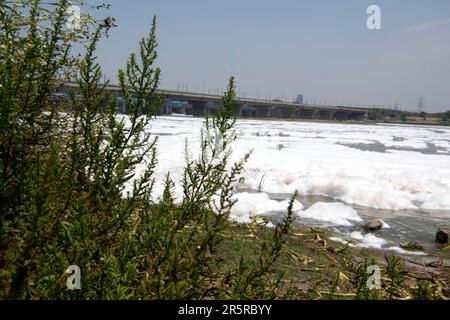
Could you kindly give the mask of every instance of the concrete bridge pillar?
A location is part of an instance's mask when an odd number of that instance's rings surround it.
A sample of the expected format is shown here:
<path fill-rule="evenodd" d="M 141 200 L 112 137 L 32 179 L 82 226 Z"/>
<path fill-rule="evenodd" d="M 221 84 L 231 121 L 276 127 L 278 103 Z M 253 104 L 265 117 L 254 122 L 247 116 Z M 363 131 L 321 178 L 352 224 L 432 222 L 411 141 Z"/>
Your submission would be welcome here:
<path fill-rule="evenodd" d="M 278 108 L 273 108 L 272 110 L 271 108 L 270 114 L 268 116 L 272 118 L 281 118 L 281 110 Z"/>
<path fill-rule="evenodd" d="M 299 109 L 298 113 L 298 117 L 301 119 L 316 119 L 317 117 L 317 110 L 307 109 Z"/>
<path fill-rule="evenodd" d="M 207 104 L 207 108 L 206 111 L 207 111 L 209 115 L 214 116 L 217 114 L 217 109 L 221 107 L 212 103 L 208 103 L 210 104 Z"/>
<path fill-rule="evenodd" d="M 102 110 L 106 110 L 108 107 L 111 101 L 111 100 L 115 98 L 111 93 L 107 92 L 106 93 L 104 97 L 104 101 L 103 99 L 100 106 Z"/>
<path fill-rule="evenodd" d="M 296 109 L 294 108 L 283 108 L 282 115 L 283 113 L 283 118 L 290 119 L 294 118 L 295 116 Z"/>
<path fill-rule="evenodd" d="M 353 112 L 348 116 L 349 120 L 360 121 L 361 121 L 367 118 L 367 112 Z"/>
<path fill-rule="evenodd" d="M 185 109 L 185 114 L 188 115 L 193 115 L 193 109 L 192 105 L 188 105 Z"/>
<path fill-rule="evenodd" d="M 331 110 L 319 110 L 318 114 L 318 118 L 321 120 L 332 120 L 335 114 L 335 111 Z"/>
<path fill-rule="evenodd" d="M 207 102 L 201 101 L 194 101 L 190 104 L 192 104 L 192 112 L 193 116 L 198 117 L 204 117 L 206 113 L 207 107 Z"/>
<path fill-rule="evenodd" d="M 346 111 L 337 111 L 335 115 L 335 119 L 339 121 L 347 121 L 349 118 L 350 113 Z"/>
<path fill-rule="evenodd" d="M 256 107 L 255 114 L 257 118 L 268 118 L 272 116 L 272 107 Z"/>
<path fill-rule="evenodd" d="M 256 110 L 257 108 L 253 106 L 247 105 L 243 105 L 241 109 L 241 116 L 244 117 L 256 117 Z"/>
<path fill-rule="evenodd" d="M 236 104 L 233 106 L 233 110 L 236 117 L 240 117 L 242 114 L 243 104 Z"/>
<path fill-rule="evenodd" d="M 172 113 L 182 114 L 186 114 L 186 107 L 184 106 L 181 106 L 177 107 L 173 107 L 171 108 Z"/>
<path fill-rule="evenodd" d="M 168 115 L 172 114 L 172 112 L 171 107 L 167 101 L 163 102 L 158 109 L 157 114 L 160 115 Z"/>
<path fill-rule="evenodd" d="M 279 107 L 272 110 L 272 116 L 278 118 L 286 119 L 290 119 L 293 118 L 296 110 L 293 108 L 283 107 Z"/>

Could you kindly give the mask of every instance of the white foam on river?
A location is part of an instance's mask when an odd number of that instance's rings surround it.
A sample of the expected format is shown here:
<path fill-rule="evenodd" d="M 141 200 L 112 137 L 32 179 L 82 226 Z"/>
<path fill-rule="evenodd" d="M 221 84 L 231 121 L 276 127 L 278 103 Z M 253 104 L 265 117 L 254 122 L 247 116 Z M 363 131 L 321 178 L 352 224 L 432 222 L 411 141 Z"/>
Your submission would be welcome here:
<path fill-rule="evenodd" d="M 237 184 L 238 188 L 257 190 L 268 193 L 290 194 L 297 190 L 300 195 L 324 195 L 344 202 L 377 209 L 398 210 L 422 208 L 428 210 L 450 210 L 450 128 L 382 125 L 358 125 L 273 121 L 239 120 L 237 124 L 238 139 L 233 148 L 233 160 L 237 161 L 247 152 L 253 148 L 253 153 L 242 175 L 241 183 Z M 199 133 L 203 123 L 202 119 L 187 117 L 159 117 L 154 121 L 150 130 L 159 136 L 158 147 L 158 164 L 156 175 L 159 181 L 163 181 L 168 171 L 175 180 L 180 180 L 185 163 L 183 154 L 185 139 L 189 140 L 190 148 L 194 155 L 198 154 Z M 376 142 L 390 148 L 426 148 L 429 143 L 446 150 L 431 154 L 393 149 L 382 152 L 365 151 L 341 145 L 338 143 L 353 144 L 363 143 L 368 144 Z M 156 189 L 156 194 L 163 192 L 160 184 Z M 181 188 L 176 193 L 181 196 Z"/>
<path fill-rule="evenodd" d="M 266 193 L 250 193 L 244 192 L 242 193 L 238 193 L 233 196 L 233 200 L 237 200 L 231 211 L 231 215 L 238 217 L 248 216 L 250 217 L 265 214 L 271 212 L 286 212 L 289 205 L 289 200 L 279 201 L 274 200 L 270 199 Z M 301 203 L 294 200 L 293 211 L 298 211 L 304 208 Z"/>
<path fill-rule="evenodd" d="M 318 220 L 331 223 L 335 225 L 342 226 L 352 226 L 354 222 L 361 222 L 363 221 L 356 211 L 352 208 L 341 203 L 331 203 L 319 202 L 304 211 L 300 211 L 296 214 L 301 218 L 306 218 Z"/>
<path fill-rule="evenodd" d="M 231 219 L 241 223 L 250 223 L 261 215 L 273 212 L 286 212 L 289 202 L 270 199 L 268 194 L 292 194 L 296 191 L 301 195 L 321 195 L 336 199 L 333 203 L 316 203 L 306 209 L 297 200 L 293 205 L 298 219 L 311 219 L 337 226 L 352 227 L 361 224 L 362 219 L 352 205 L 395 211 L 420 209 L 450 219 L 450 128 L 395 125 L 360 125 L 275 121 L 238 120 L 236 130 L 238 138 L 233 147 L 232 161 L 239 161 L 248 151 L 254 150 L 236 186 L 240 190 L 252 190 L 260 193 L 237 191 L 233 198 L 238 200 L 231 213 Z M 200 131 L 203 125 L 203 119 L 188 117 L 157 117 L 148 130 L 159 137 L 157 148 L 158 163 L 155 173 L 156 183 L 154 191 L 155 201 L 162 193 L 164 180 L 168 172 L 174 181 L 181 181 L 185 163 L 184 152 L 186 140 L 189 144 L 188 148 L 194 157 L 198 157 Z M 335 240 L 362 247 L 385 249 L 407 254 L 403 249 L 391 245 L 384 239 L 374 235 L 354 232 L 345 234 L 346 240 L 335 236 Z M 180 183 L 176 183 L 175 196 L 180 202 L 183 194 Z M 143 171 L 145 164 L 138 165 L 137 172 Z"/>
<path fill-rule="evenodd" d="M 348 241 L 340 237 L 330 237 L 330 240 L 341 243 L 350 247 L 356 247 L 374 249 L 380 249 L 392 251 L 404 255 L 427 255 L 423 252 L 417 251 L 408 251 L 401 248 L 397 246 L 389 244 L 387 240 L 372 234 L 362 234 L 361 232 L 355 231 L 346 236 L 350 239 Z M 353 244 L 354 240 L 358 242 L 357 244 Z"/>

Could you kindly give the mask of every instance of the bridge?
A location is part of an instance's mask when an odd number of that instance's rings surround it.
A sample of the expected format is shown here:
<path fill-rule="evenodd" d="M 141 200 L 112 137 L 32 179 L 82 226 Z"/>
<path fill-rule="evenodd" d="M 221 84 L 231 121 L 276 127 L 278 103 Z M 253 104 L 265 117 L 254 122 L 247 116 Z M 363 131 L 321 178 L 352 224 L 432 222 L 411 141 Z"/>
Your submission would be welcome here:
<path fill-rule="evenodd" d="M 349 120 L 358 121 L 364 120 L 368 114 L 368 109 L 342 106 L 321 105 L 290 102 L 275 100 L 254 99 L 250 98 L 236 97 L 235 100 L 234 110 L 237 117 L 294 119 L 325 120 L 332 120 L 345 121 Z M 192 115 L 196 117 L 203 117 L 208 112 L 213 115 L 215 110 L 220 104 L 223 96 L 217 95 L 159 89 L 157 92 L 164 100 L 158 111 L 159 115 L 169 115 L 174 113 Z M 120 86 L 114 85 L 107 85 L 106 91 L 120 96 L 121 90 Z M 75 88 L 77 85 L 73 83 L 66 83 L 66 87 Z"/>

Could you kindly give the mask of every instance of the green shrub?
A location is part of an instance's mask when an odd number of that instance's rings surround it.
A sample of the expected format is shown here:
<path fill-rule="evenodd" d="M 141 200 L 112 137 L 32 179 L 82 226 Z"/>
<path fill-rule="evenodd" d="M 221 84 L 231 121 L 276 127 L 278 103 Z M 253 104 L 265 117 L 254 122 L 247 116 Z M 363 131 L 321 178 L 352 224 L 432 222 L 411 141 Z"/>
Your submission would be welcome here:
<path fill-rule="evenodd" d="M 267 288 L 265 280 L 274 274 L 272 267 L 284 245 L 283 236 L 287 233 L 292 222 L 292 207 L 283 224 L 275 228 L 273 240 L 262 245 L 259 264 L 249 263 L 244 256 L 239 269 L 225 275 L 217 271 L 217 247 L 228 224 L 229 213 L 234 203 L 232 199 L 233 186 L 249 156 L 245 155 L 241 161 L 230 165 L 231 146 L 235 139 L 233 107 L 235 94 L 235 83 L 231 78 L 220 109 L 214 117 L 206 117 L 201 139 L 200 159 L 194 160 L 186 151 L 186 165 L 182 181 L 174 181 L 167 175 L 163 196 L 157 204 L 152 200 L 157 139 L 145 130 L 150 124 L 161 101 L 156 92 L 161 71 L 154 66 L 157 57 L 156 22 L 154 17 L 150 33 L 140 41 L 139 54 L 131 54 L 124 69 L 118 72 L 121 94 L 124 98 L 125 117 L 119 117 L 117 99 L 108 95 L 101 81 L 102 73 L 95 56 L 97 43 L 110 26 L 110 19 L 99 24 L 88 18 L 83 19 L 80 30 L 64 29 L 69 1 L 62 0 L 52 7 L 35 0 L 26 0 L 12 3 L 0 0 L 0 108 L 1 112 L 0 169 L 0 299 L 161 299 L 242 298 L 263 296 Z M 77 265 L 81 268 L 82 290 L 67 291 L 65 270 L 69 265 Z M 76 81 L 77 87 L 70 90 L 69 99 L 58 99 L 53 94 L 63 85 L 62 78 Z M 182 183 L 183 199 L 180 205 L 174 204 L 173 189 L 176 183 Z M 84 57 L 78 58 L 71 55 L 71 46 L 86 43 Z M 274 298 L 277 286 L 275 282 L 267 294 Z M 144 164 L 144 171 L 136 172 L 136 166 Z"/>
<path fill-rule="evenodd" d="M 450 120 L 450 110 L 447 111 L 441 114 L 441 117 L 442 121 L 446 122 Z"/>

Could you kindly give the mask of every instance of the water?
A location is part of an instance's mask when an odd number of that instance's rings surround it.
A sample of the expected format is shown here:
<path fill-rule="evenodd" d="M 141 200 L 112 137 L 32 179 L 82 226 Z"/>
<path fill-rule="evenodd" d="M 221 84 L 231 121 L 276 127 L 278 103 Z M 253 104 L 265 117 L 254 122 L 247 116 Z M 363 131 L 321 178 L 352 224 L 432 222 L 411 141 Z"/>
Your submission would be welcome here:
<path fill-rule="evenodd" d="M 391 227 L 374 232 L 375 235 L 396 244 L 407 242 L 418 243 L 428 250 L 432 251 L 436 249 L 435 242 L 435 234 L 439 225 L 448 224 L 449 220 L 448 215 L 448 211 L 435 211 L 429 212 L 421 210 L 408 210 L 394 211 L 374 209 L 355 205 L 351 205 L 363 219 L 365 223 L 377 219 L 381 219 Z M 361 231 L 360 225 L 355 225 L 350 227 L 336 226 L 311 219 L 296 218 L 295 226 L 302 227 L 314 227 L 327 229 L 337 236 L 344 237 L 350 233 L 356 231 Z M 325 196 L 299 196 L 297 199 L 304 205 L 306 209 L 312 205 L 319 202 L 337 202 L 333 199 Z M 291 195 L 275 194 L 270 195 L 271 199 L 282 200 L 289 199 Z M 277 223 L 281 220 L 279 213 L 272 216 Z"/>

